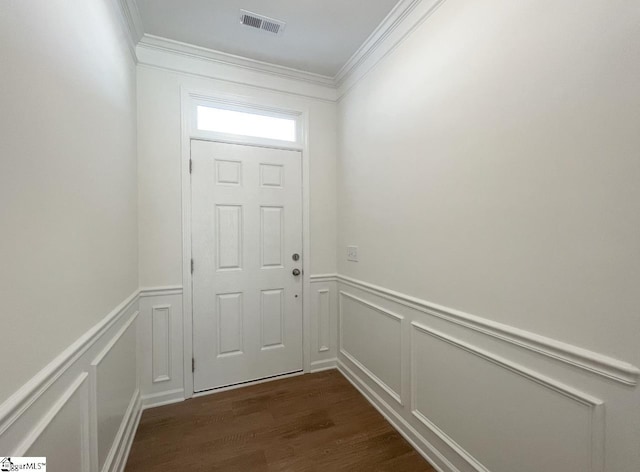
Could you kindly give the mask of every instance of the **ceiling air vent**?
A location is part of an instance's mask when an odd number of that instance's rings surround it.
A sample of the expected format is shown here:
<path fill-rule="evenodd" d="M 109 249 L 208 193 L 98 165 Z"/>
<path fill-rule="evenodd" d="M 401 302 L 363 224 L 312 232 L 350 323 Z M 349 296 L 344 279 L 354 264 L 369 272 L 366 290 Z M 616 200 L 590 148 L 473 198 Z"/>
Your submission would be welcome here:
<path fill-rule="evenodd" d="M 285 26 L 285 22 L 254 13 L 244 10 L 240 10 L 240 18 L 241 24 L 258 29 L 274 34 L 281 34 L 283 31 Z"/>

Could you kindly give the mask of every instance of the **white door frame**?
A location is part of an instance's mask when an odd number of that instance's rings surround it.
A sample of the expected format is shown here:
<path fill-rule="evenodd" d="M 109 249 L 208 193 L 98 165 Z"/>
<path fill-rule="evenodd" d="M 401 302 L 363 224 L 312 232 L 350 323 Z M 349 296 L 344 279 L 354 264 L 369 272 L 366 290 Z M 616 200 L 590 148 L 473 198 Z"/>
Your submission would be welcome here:
<path fill-rule="evenodd" d="M 303 334 L 303 372 L 310 372 L 311 343 L 310 324 L 310 301 L 308 295 L 310 291 L 310 245 L 309 241 L 310 227 L 310 204 L 309 191 L 310 187 L 309 144 L 308 132 L 309 114 L 308 107 L 294 110 L 280 107 L 274 100 L 264 100 L 256 97 L 215 92 L 210 90 L 197 90 L 181 87 L 181 128 L 182 132 L 181 147 L 182 205 L 182 228 L 183 318 L 183 348 L 184 398 L 194 397 L 194 384 L 192 368 L 193 348 L 193 317 L 191 259 L 192 252 L 191 243 L 191 184 L 189 164 L 192 139 L 197 139 L 237 144 L 254 145 L 301 151 L 302 155 L 302 166 L 303 256 L 302 260 L 303 292 Z M 193 111 L 196 103 L 204 102 L 231 106 L 252 108 L 258 110 L 295 116 L 299 118 L 301 138 L 298 143 L 270 145 L 250 138 L 230 137 L 219 137 L 196 129 Z"/>

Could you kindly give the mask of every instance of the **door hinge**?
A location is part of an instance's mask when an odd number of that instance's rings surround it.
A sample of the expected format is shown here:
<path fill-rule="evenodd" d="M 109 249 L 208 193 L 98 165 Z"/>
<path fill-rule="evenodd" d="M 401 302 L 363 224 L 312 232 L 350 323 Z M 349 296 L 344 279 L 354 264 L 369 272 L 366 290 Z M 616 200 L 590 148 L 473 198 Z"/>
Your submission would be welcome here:
<path fill-rule="evenodd" d="M 190 265 L 191 270 L 191 274 L 193 274 L 194 270 L 194 261 L 195 260 L 191 259 L 191 267 Z"/>
<path fill-rule="evenodd" d="M 195 372 L 195 360 L 192 356 L 192 373 Z"/>
<path fill-rule="evenodd" d="M 189 164 L 189 172 L 191 175 L 193 168 L 193 162 L 191 158 L 190 157 Z"/>

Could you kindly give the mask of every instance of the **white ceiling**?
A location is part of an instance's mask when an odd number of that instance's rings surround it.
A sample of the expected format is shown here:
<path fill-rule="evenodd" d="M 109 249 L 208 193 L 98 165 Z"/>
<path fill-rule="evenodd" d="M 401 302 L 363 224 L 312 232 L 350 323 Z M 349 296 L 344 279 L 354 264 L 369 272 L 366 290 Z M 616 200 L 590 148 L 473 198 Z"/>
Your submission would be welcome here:
<path fill-rule="evenodd" d="M 136 0 L 141 17 L 145 33 L 287 67 L 333 77 L 394 7 L 399 0 L 271 0 L 267 2 L 263 0 Z M 286 27 L 282 35 L 276 35 L 239 24 L 241 9 L 285 21 Z"/>

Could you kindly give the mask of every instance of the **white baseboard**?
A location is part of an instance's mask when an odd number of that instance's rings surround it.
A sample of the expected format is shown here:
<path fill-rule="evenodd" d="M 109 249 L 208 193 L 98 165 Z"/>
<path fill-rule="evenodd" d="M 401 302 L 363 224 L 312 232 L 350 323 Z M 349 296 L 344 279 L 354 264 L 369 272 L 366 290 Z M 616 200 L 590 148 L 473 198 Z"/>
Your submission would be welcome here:
<path fill-rule="evenodd" d="M 142 409 L 140 392 L 137 386 L 137 367 L 131 358 L 136 352 L 136 322 L 138 315 L 138 291 L 136 291 L 47 365 L 0 406 L 0 451 L 7 455 L 46 456 L 51 469 L 63 468 L 75 472 L 123 472 Z M 123 415 L 120 425 L 113 425 L 111 421 L 115 415 Z"/>
<path fill-rule="evenodd" d="M 357 295 L 364 303 L 339 305 L 340 327 L 338 369 L 425 458 L 443 472 L 488 472 L 492 470 L 518 470 L 517 464 L 527 463 L 527 470 L 590 472 L 637 471 L 637 447 L 624 431 L 640 417 L 636 407 L 640 392 L 628 388 L 634 381 L 634 370 L 626 362 L 607 360 L 599 354 L 573 350 L 559 341 L 547 339 L 533 347 L 533 335 L 527 337 L 515 328 L 508 330 L 502 326 L 467 315 L 435 307 L 384 289 L 339 276 L 339 287 Z M 375 324 L 381 314 L 402 314 L 398 329 L 391 331 L 388 325 Z M 546 457 L 563 458 L 552 465 Z M 541 451 L 541 455 L 532 458 L 531 451 Z"/>
<path fill-rule="evenodd" d="M 184 401 L 185 400 L 184 393 L 184 389 L 174 389 L 169 391 L 146 395 L 142 397 L 142 409 L 145 410 L 151 408 L 167 405 Z"/>
<path fill-rule="evenodd" d="M 103 468 L 103 472 L 123 472 L 125 468 L 129 454 L 142 413 L 142 401 L 139 390 L 137 390 L 124 417 L 108 458 Z"/>
<path fill-rule="evenodd" d="M 461 472 L 452 464 L 423 437 L 385 401 L 364 382 L 349 368 L 342 362 L 339 359 L 336 366 L 341 373 L 369 402 L 404 438 L 415 450 L 439 472 Z"/>
<path fill-rule="evenodd" d="M 142 409 L 144 410 L 180 402 L 185 400 L 184 389 L 179 388 L 142 396 Z M 337 368 L 337 358 L 330 359 L 312 362 L 310 372 L 314 373 Z M 250 385 L 279 379 L 284 377 L 278 377 L 273 379 L 260 380 L 252 383 L 242 384 L 242 386 L 246 386 Z M 209 394 L 213 392 L 203 392 L 197 393 L 193 396 L 195 397 Z M 227 389 L 215 389 L 216 393 Z M 234 386 L 230 389 L 237 388 L 239 386 Z M 300 373 L 296 373 L 292 375 L 300 375 Z"/>
<path fill-rule="evenodd" d="M 312 362 L 310 372 L 315 373 L 327 370 L 336 369 L 337 367 L 337 358 L 333 358 L 319 361 Z"/>

